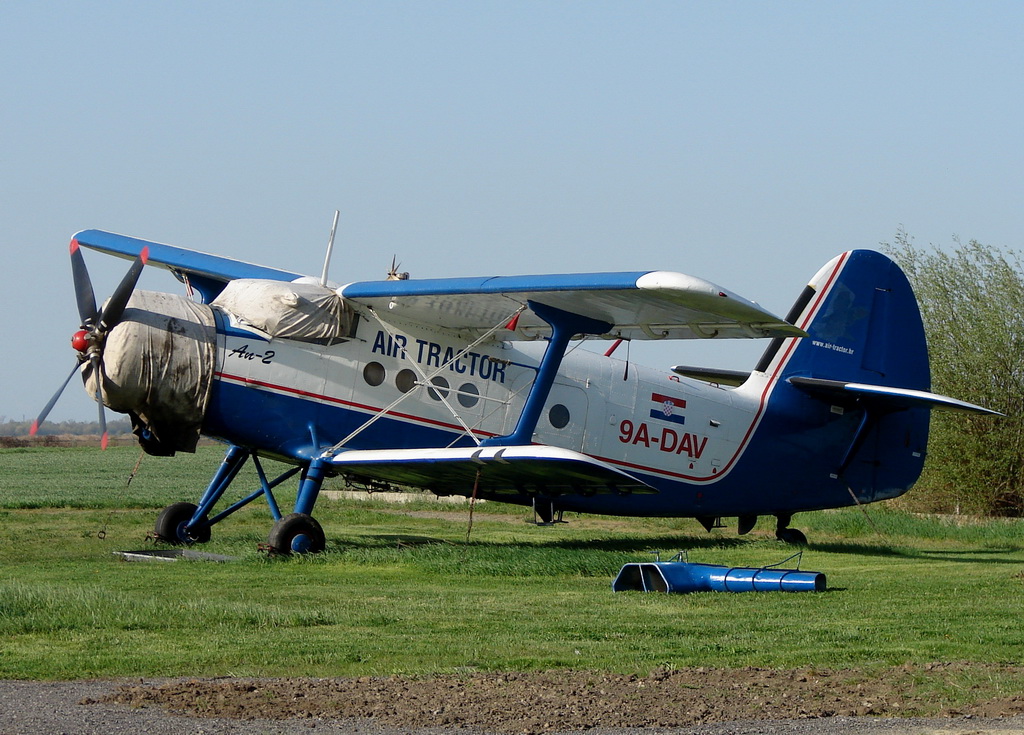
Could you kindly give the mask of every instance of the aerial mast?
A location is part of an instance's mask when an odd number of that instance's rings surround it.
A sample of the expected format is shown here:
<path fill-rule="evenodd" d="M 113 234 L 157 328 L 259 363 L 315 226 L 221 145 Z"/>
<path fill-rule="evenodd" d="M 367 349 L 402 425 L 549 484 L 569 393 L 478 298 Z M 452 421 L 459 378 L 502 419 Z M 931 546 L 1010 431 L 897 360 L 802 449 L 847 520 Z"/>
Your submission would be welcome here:
<path fill-rule="evenodd" d="M 336 209 L 334 216 L 333 222 L 330 234 L 328 246 L 320 282 L 321 287 L 327 287 L 328 277 L 328 273 L 338 221 L 340 215 L 340 211 Z"/>

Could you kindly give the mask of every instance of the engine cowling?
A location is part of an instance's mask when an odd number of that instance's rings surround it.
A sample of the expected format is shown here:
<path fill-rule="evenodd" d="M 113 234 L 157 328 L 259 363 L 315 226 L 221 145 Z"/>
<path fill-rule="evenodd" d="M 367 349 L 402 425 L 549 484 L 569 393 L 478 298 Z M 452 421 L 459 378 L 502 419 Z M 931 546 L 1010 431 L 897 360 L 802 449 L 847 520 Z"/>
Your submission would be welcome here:
<path fill-rule="evenodd" d="M 176 295 L 144 291 L 134 291 L 121 320 L 106 336 L 103 345 L 101 392 L 103 403 L 112 410 L 130 415 L 143 448 L 152 453 L 165 455 L 180 451 L 193 452 L 196 447 L 210 395 L 216 360 L 216 329 L 214 315 L 210 308 Z M 97 394 L 95 370 L 89 365 L 83 373 L 86 389 L 92 396 Z"/>

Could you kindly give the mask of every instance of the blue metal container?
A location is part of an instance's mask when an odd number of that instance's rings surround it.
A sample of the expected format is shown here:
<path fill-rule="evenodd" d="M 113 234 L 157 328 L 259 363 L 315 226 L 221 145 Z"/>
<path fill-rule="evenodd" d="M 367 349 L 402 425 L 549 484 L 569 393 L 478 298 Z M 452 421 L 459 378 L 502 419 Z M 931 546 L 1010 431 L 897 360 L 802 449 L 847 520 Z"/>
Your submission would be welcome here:
<path fill-rule="evenodd" d="M 763 568 L 733 568 L 717 565 L 682 562 L 662 562 L 631 563 L 624 565 L 612 585 L 613 591 L 636 591 L 682 593 L 705 591 L 745 592 L 756 591 L 825 591 L 826 579 L 824 573 L 767 567 Z"/>

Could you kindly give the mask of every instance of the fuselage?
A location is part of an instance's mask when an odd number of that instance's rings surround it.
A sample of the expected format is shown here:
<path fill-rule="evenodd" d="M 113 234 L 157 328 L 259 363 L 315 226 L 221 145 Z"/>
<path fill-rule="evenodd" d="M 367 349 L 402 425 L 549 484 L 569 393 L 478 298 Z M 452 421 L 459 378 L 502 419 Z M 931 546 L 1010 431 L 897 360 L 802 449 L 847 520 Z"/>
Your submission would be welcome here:
<path fill-rule="evenodd" d="M 671 516 L 708 516 L 780 514 L 857 502 L 835 471 L 857 428 L 859 417 L 802 395 L 770 374 L 756 373 L 740 388 L 726 388 L 573 348 L 565 357 L 532 439 L 535 443 L 572 449 L 604 461 L 641 478 L 659 492 L 649 495 L 562 495 L 557 500 L 559 509 L 622 515 Z M 546 342 L 484 343 L 471 348 L 441 332 L 408 331 L 364 320 L 353 339 L 330 345 L 271 338 L 217 310 L 217 366 L 203 432 L 285 461 L 306 462 L 327 447 L 342 444 L 345 449 L 398 449 L 473 445 L 476 441 L 510 434 L 520 416 Z M 857 492 L 859 501 L 875 500 L 905 491 L 910 485 Z M 452 494 L 468 494 L 472 488 L 450 488 Z M 500 499 L 528 503 L 530 497 Z"/>

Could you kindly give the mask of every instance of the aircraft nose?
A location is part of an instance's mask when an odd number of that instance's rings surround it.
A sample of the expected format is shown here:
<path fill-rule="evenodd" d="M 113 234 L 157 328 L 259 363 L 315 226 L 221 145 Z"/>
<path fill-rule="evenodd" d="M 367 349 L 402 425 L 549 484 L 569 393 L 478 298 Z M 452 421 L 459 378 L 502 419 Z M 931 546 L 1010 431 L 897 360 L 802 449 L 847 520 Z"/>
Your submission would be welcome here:
<path fill-rule="evenodd" d="M 88 367 L 85 374 L 86 390 L 94 394 L 100 387 L 104 404 L 112 410 L 131 415 L 135 424 L 152 437 L 154 453 L 164 454 L 176 451 L 194 451 L 211 389 L 215 358 L 216 334 L 214 316 L 210 308 L 170 294 L 136 291 L 132 296 L 121 320 L 107 335 L 103 345 L 103 359 L 98 371 Z"/>

